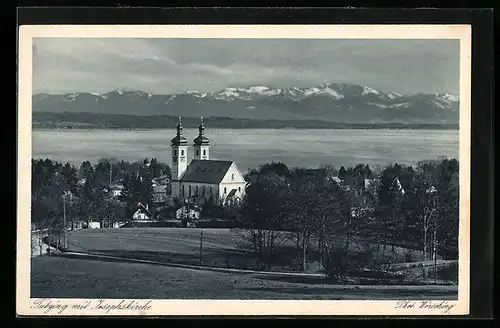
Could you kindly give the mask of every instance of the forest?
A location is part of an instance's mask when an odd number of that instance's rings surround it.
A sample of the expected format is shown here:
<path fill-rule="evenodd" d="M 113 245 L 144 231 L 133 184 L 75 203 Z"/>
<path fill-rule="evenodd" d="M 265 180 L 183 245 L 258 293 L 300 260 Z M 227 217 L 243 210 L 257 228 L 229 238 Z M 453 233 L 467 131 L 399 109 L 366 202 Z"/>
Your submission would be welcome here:
<path fill-rule="evenodd" d="M 256 255 L 263 263 L 272 262 L 274 254 L 281 244 L 291 240 L 295 246 L 298 258 L 304 271 L 311 251 L 318 253 L 321 263 L 346 263 L 346 267 L 339 266 L 335 270 L 342 270 L 350 266 L 362 267 L 376 260 L 380 264 L 391 258 L 384 255 L 388 249 L 394 255 L 396 246 L 408 250 L 404 255 L 404 262 L 438 260 L 456 260 L 458 256 L 459 200 L 458 174 L 460 163 L 455 159 L 421 161 L 415 167 L 398 164 L 388 165 L 379 172 L 374 171 L 367 165 L 360 164 L 353 167 L 336 169 L 330 166 L 324 166 L 316 170 L 298 169 L 288 169 L 283 163 L 271 163 L 249 173 L 254 182 L 249 186 L 244 200 L 238 207 L 238 218 L 243 225 L 247 238 L 253 242 Z"/>

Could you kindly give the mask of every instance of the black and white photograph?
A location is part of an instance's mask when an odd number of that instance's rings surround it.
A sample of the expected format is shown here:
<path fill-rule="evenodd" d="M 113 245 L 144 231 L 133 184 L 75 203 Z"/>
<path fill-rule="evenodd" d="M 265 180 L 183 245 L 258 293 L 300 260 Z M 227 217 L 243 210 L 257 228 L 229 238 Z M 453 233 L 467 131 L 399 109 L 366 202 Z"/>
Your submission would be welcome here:
<path fill-rule="evenodd" d="M 295 307 L 314 307 L 309 301 L 332 301 L 330 311 L 377 312 L 377 304 L 390 311 L 454 314 L 467 309 L 468 275 L 468 238 L 468 212 L 463 206 L 468 193 L 468 138 L 470 30 L 462 26 L 438 29 L 434 37 L 428 29 L 408 28 L 407 38 L 399 27 L 385 29 L 371 37 L 366 29 L 331 27 L 334 36 L 320 36 L 326 30 L 310 27 L 296 38 L 284 26 L 281 33 L 264 28 L 242 30 L 213 26 L 215 33 L 196 37 L 191 28 L 184 34 L 182 27 L 153 30 L 111 27 L 102 33 L 85 31 L 85 27 L 32 28 L 20 47 L 28 75 L 20 84 L 19 115 L 25 115 L 25 148 L 20 153 L 20 166 L 24 172 L 24 216 L 17 217 L 24 243 L 18 250 L 18 263 L 25 263 L 26 311 L 42 315 L 75 314 L 94 311 L 101 314 L 162 313 L 172 306 L 153 305 L 161 301 L 277 301 L 296 301 Z M 213 305 L 208 311 L 224 310 L 225 305 Z"/>

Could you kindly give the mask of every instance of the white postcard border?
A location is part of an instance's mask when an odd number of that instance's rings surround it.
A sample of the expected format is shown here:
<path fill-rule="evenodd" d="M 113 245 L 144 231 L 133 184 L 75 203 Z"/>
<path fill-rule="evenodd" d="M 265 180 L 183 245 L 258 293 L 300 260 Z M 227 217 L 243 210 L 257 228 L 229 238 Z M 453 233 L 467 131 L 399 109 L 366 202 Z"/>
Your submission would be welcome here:
<path fill-rule="evenodd" d="M 469 314 L 470 254 L 470 152 L 471 42 L 471 25 L 134 25 L 25 25 L 19 27 L 19 38 L 18 149 L 18 164 L 17 250 L 16 309 L 18 315 L 71 315 L 92 316 L 99 315 L 146 316 L 177 315 L 181 316 L 200 315 L 358 315 L 364 316 L 377 315 L 417 316 L 428 315 L 462 315 Z M 398 307 L 398 301 L 386 300 L 382 301 L 370 300 L 358 301 L 294 300 L 135 300 L 138 310 L 109 309 L 111 305 L 118 304 L 121 300 L 69 299 L 31 299 L 30 294 L 30 239 L 31 159 L 32 141 L 31 137 L 32 117 L 31 107 L 32 91 L 32 40 L 36 37 L 135 38 L 302 38 L 325 39 L 333 38 L 358 39 L 460 39 L 460 119 L 459 123 L 460 193 L 459 261 L 458 301 L 445 301 L 452 309 L 420 307 L 422 301 L 411 301 L 416 304 L 412 307 Z M 51 311 L 36 305 L 51 303 Z M 434 300 L 433 304 L 441 302 Z"/>

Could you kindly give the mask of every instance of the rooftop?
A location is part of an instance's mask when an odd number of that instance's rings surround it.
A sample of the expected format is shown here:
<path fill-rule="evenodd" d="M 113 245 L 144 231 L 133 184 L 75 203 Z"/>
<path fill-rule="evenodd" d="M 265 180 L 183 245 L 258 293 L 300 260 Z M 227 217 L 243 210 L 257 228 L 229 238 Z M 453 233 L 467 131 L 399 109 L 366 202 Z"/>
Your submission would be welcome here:
<path fill-rule="evenodd" d="M 163 185 L 158 185 L 160 186 L 153 186 L 153 192 L 158 193 L 166 192 L 167 190 L 167 186 Z"/>
<path fill-rule="evenodd" d="M 230 167 L 233 163 L 233 161 L 209 160 L 192 160 L 190 163 L 180 181 L 187 182 L 194 182 L 215 184 L 219 184 L 222 180 Z"/>
<path fill-rule="evenodd" d="M 195 145 L 199 145 L 203 144 L 204 145 L 208 145 L 210 141 L 209 140 L 208 138 L 203 135 L 199 135 L 194 139 L 194 143 Z"/>
<path fill-rule="evenodd" d="M 171 140 L 172 145 L 181 145 L 187 144 L 188 140 L 182 135 L 178 135 Z"/>

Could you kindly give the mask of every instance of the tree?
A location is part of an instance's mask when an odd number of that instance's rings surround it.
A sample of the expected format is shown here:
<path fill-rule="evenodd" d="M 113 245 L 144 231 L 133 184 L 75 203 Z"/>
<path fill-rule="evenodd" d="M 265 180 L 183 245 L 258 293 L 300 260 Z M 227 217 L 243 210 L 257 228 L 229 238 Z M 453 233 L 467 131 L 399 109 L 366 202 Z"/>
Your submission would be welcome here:
<path fill-rule="evenodd" d="M 154 178 L 158 177 L 162 175 L 162 168 L 160 164 L 158 162 L 156 158 L 152 158 L 149 164 L 149 171 L 152 177 Z"/>
<path fill-rule="evenodd" d="M 320 170 L 324 171 L 325 177 L 330 178 L 336 175 L 338 171 L 336 169 L 334 166 L 327 164 L 326 165 L 322 165 L 320 166 Z"/>
<path fill-rule="evenodd" d="M 345 221 L 346 240 L 345 249 L 346 255 L 348 256 L 351 243 L 353 237 L 357 234 L 360 229 L 361 225 L 361 220 L 363 213 L 363 205 L 361 195 L 361 188 L 347 186 L 343 188 L 344 193 L 342 199 L 345 205 L 342 209 L 343 213 L 343 217 Z"/>
<path fill-rule="evenodd" d="M 378 220 L 377 243 L 378 245 L 383 244 L 382 253 L 384 254 L 388 243 L 392 241 L 393 249 L 394 252 L 394 240 L 403 227 L 403 217 L 404 213 L 402 209 L 406 192 L 400 182 L 399 177 L 402 171 L 402 167 L 397 163 L 393 166 L 388 166 L 383 170 L 378 192 L 378 197 L 379 203 L 378 208 L 379 222 Z"/>
<path fill-rule="evenodd" d="M 455 159 L 444 159 L 437 168 L 438 192 L 439 197 L 438 200 L 440 219 L 439 225 L 436 233 L 437 243 L 440 247 L 441 253 L 448 258 L 454 259 L 458 258 L 458 239 L 459 217 L 459 162 Z"/>
<path fill-rule="evenodd" d="M 73 195 L 77 194 L 78 190 L 78 184 L 77 169 L 68 163 L 66 163 L 64 167 L 63 167 L 61 171 L 62 179 L 62 189 L 70 191 Z"/>
<path fill-rule="evenodd" d="M 85 218 L 88 226 L 91 219 L 94 218 L 99 217 L 102 206 L 103 208 L 105 194 L 102 186 L 96 184 L 94 179 L 88 179 L 83 186 L 80 193 L 81 198 L 79 204 L 79 214 Z"/>
<path fill-rule="evenodd" d="M 316 186 L 317 206 L 315 212 L 315 216 L 318 221 L 316 236 L 318 240 L 318 249 L 321 263 L 324 267 L 331 266 L 329 253 L 331 255 L 336 247 L 335 241 L 339 236 L 345 232 L 346 199 L 344 196 L 344 190 L 337 183 L 329 181 L 319 181 Z"/>
<path fill-rule="evenodd" d="M 64 227 L 64 217 L 66 213 L 73 217 L 71 199 L 64 198 L 68 191 L 75 195 L 78 191 L 77 182 L 77 170 L 67 162 L 64 166 L 60 163 L 47 160 L 32 160 L 32 222 L 37 227 L 45 227 L 57 232 L 63 231 Z"/>
<path fill-rule="evenodd" d="M 283 226 L 283 222 L 287 213 L 284 194 L 286 187 L 286 179 L 281 176 L 276 175 L 262 177 L 248 188 L 240 207 L 243 228 L 242 230 L 243 236 L 253 244 L 255 254 L 261 266 L 267 267 L 275 251 L 276 244 L 282 244 L 284 235 L 279 232 Z"/>
<path fill-rule="evenodd" d="M 126 208 L 125 213 L 127 218 L 131 218 L 136 209 L 138 203 L 140 198 L 139 193 L 139 182 L 136 175 L 130 175 L 127 173 L 125 173 L 123 183 L 123 188 L 119 197 L 119 199 L 124 203 Z"/>
<path fill-rule="evenodd" d="M 433 192 L 436 191 L 431 180 L 429 181 L 423 172 L 416 176 L 415 190 L 412 199 L 413 208 L 417 219 L 416 224 L 420 231 L 421 238 L 422 252 L 424 261 L 428 259 L 429 234 L 432 222 L 437 214 L 432 199 Z"/>
<path fill-rule="evenodd" d="M 298 252 L 297 255 L 301 262 L 302 270 L 306 271 L 307 265 L 307 259 L 311 238 L 320 230 L 322 221 L 322 216 L 325 212 L 325 203 L 317 184 L 315 180 L 311 177 L 305 177 L 294 179 L 290 184 L 287 201 L 290 212 L 288 216 L 289 229 L 293 232 L 294 241 Z"/>
<path fill-rule="evenodd" d="M 91 163 L 88 161 L 83 161 L 78 171 L 78 177 L 81 179 L 87 179 L 91 178 L 94 174 L 94 170 Z"/>
<path fill-rule="evenodd" d="M 145 206 L 152 207 L 153 203 L 153 192 L 152 179 L 151 175 L 146 172 L 147 173 L 143 176 L 139 176 L 138 179 L 138 185 L 137 183 L 139 198 L 139 202 L 143 204 Z"/>
<path fill-rule="evenodd" d="M 105 186 L 109 186 L 111 181 L 110 177 L 111 171 L 111 163 L 107 160 L 109 159 L 102 159 L 95 165 L 93 178 L 96 185 Z"/>
<path fill-rule="evenodd" d="M 222 204 L 213 197 L 213 195 L 210 195 L 208 199 L 207 199 L 203 202 L 200 215 L 204 218 L 221 218 L 223 215 L 224 210 Z"/>
<path fill-rule="evenodd" d="M 129 219 L 136 210 L 138 203 L 142 203 L 145 206 L 152 207 L 153 203 L 153 193 L 152 180 L 150 176 L 151 175 L 144 171 L 145 175 L 141 177 L 138 173 L 130 175 L 129 174 L 125 174 L 123 182 L 123 188 L 119 199 L 126 204 L 126 215 Z"/>
<path fill-rule="evenodd" d="M 364 174 L 366 178 L 371 179 L 373 178 L 373 172 L 367 163 L 364 168 Z"/>
<path fill-rule="evenodd" d="M 288 176 L 289 172 L 288 168 L 284 163 L 280 162 L 270 162 L 272 163 L 267 163 L 262 166 L 259 171 L 260 175 L 275 174 L 281 176 Z"/>
<path fill-rule="evenodd" d="M 343 180 L 346 178 L 347 174 L 347 172 L 345 168 L 343 167 L 345 166 L 341 166 L 341 168 L 340 168 L 338 173 L 338 177 Z"/>

